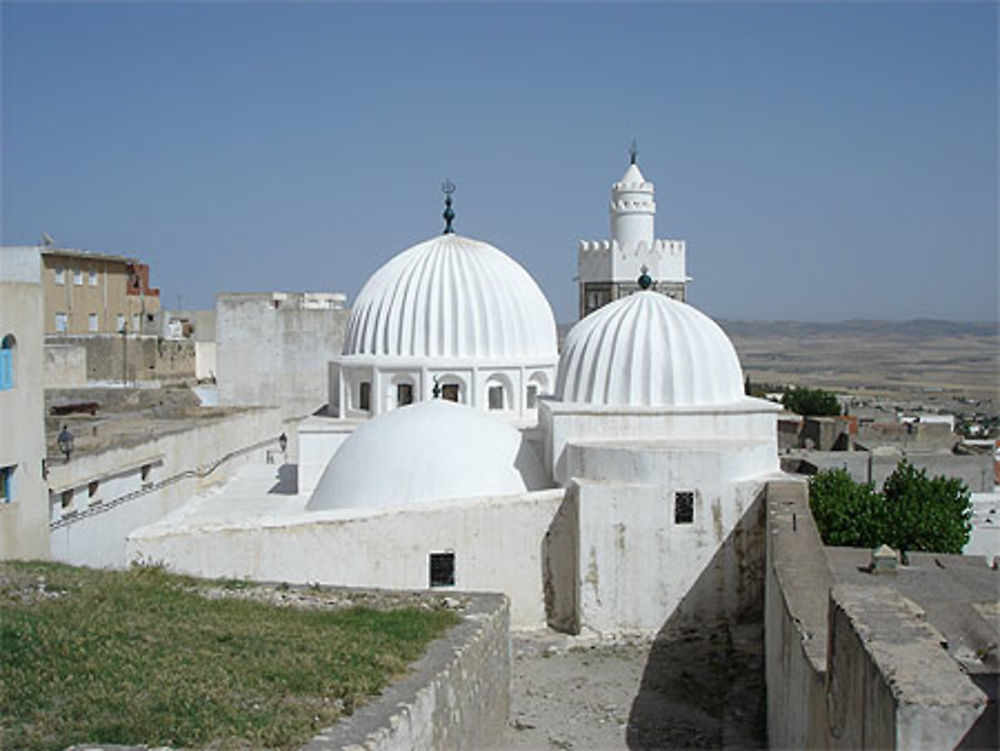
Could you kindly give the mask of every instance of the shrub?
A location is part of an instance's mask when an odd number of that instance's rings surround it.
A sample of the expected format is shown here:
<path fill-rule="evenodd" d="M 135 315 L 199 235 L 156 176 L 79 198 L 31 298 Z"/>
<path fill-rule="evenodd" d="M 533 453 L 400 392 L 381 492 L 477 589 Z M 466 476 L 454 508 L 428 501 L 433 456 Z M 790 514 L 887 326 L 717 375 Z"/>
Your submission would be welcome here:
<path fill-rule="evenodd" d="M 834 393 L 820 389 L 812 389 L 804 387 L 794 387 L 785 391 L 782 400 L 782 404 L 787 410 L 803 416 L 837 416 L 841 414 L 840 404 Z"/>
<path fill-rule="evenodd" d="M 820 471 L 810 481 L 810 507 L 824 544 L 828 545 L 873 548 L 884 543 L 903 553 L 917 551 L 960 554 L 968 540 L 972 513 L 968 488 L 959 479 L 940 476 L 928 479 L 925 469 L 918 470 L 904 459 L 887 479 L 880 494 L 868 483 L 855 483 L 844 469 Z"/>

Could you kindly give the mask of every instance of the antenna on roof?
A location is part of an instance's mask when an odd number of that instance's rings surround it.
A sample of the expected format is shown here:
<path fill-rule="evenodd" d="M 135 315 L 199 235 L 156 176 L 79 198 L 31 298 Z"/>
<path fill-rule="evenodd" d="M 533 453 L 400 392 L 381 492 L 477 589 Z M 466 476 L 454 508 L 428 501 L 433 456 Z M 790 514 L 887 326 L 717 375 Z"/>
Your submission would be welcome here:
<path fill-rule="evenodd" d="M 42 232 L 42 239 L 44 247 L 55 247 L 55 241 L 52 236 L 45 232 Z"/>

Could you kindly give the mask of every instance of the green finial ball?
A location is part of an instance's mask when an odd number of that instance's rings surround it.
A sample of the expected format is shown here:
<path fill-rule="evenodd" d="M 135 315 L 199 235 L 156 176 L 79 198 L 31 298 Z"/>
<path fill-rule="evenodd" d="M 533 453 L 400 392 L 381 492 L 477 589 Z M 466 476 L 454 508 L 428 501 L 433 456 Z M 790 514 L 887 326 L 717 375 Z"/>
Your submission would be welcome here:
<path fill-rule="evenodd" d="M 638 278 L 637 283 L 641 290 L 648 290 L 653 285 L 653 278 L 648 274 L 648 270 L 646 266 L 643 266 L 641 270 L 641 274 Z"/>

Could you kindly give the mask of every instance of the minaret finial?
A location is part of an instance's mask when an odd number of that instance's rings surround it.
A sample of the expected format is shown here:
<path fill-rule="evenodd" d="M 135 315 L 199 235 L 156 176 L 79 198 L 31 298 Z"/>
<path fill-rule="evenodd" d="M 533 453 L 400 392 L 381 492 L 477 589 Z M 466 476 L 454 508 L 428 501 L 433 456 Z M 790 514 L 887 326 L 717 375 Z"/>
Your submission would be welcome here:
<path fill-rule="evenodd" d="M 452 195 L 455 191 L 456 187 L 450 180 L 446 180 L 441 187 L 442 192 L 446 195 L 445 204 L 445 210 L 442 215 L 446 222 L 446 225 L 443 234 L 455 233 L 452 224 L 455 217 L 455 213 L 452 208 Z"/>
<path fill-rule="evenodd" d="M 637 144 L 636 139 L 633 138 L 629 149 L 630 159 L 630 164 L 636 164 L 637 156 Z"/>
<path fill-rule="evenodd" d="M 648 273 L 648 267 L 644 264 L 641 268 L 641 274 L 638 278 L 637 282 L 640 289 L 643 290 L 647 290 L 653 285 L 653 280 Z"/>

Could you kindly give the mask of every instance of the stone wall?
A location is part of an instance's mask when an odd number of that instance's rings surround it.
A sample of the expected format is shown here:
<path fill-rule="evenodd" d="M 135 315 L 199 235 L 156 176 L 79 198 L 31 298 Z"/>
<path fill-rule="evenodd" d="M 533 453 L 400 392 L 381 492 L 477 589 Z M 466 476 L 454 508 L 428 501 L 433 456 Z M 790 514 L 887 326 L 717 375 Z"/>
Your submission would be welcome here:
<path fill-rule="evenodd" d="M 497 748 L 507 725 L 511 663 L 508 601 L 501 595 L 463 595 L 468 602 L 463 621 L 444 637 L 431 644 L 426 655 L 415 665 L 412 673 L 388 687 L 379 698 L 320 734 L 303 747 L 303 751 L 346 751 L 364 748 L 370 751 L 409 751 L 415 749 L 447 750 Z"/>
<path fill-rule="evenodd" d="M 87 381 L 87 361 L 86 348 L 82 346 L 46 344 L 44 350 L 44 385 L 46 389 L 57 388 L 70 388 L 86 386 Z"/>
<path fill-rule="evenodd" d="M 130 382 L 155 380 L 164 381 L 191 379 L 195 376 L 195 342 L 188 340 L 168 340 L 153 336 L 123 336 L 115 334 L 96 334 L 77 336 L 45 336 L 46 345 L 76 346 L 84 348 L 86 355 L 86 376 L 88 381 L 120 382 L 124 379 Z"/>
<path fill-rule="evenodd" d="M 280 406 L 286 415 L 302 416 L 311 413 L 328 401 L 328 361 L 341 354 L 346 323 L 351 312 L 341 307 L 312 307 L 308 295 L 288 293 L 221 294 L 217 298 L 216 334 L 216 376 L 219 388 L 219 405 L 263 405 Z"/>
<path fill-rule="evenodd" d="M 842 468 L 846 470 L 856 482 L 872 482 L 878 490 L 904 458 L 918 469 L 925 469 L 930 477 L 941 475 L 958 478 L 967 485 L 971 492 L 990 492 L 994 487 L 994 459 L 990 454 L 974 455 L 962 455 L 949 452 L 904 453 L 890 448 L 873 451 L 792 451 L 781 455 L 781 465 L 783 470 L 794 473 L 813 474 L 818 470 Z"/>
<path fill-rule="evenodd" d="M 787 480 L 768 483 L 767 574 L 765 584 L 765 663 L 769 746 L 775 748 L 846 749 L 966 749 L 965 740 L 986 708 L 987 698 L 942 648 L 942 636 L 928 623 L 921 608 L 875 580 L 871 586 L 837 584 L 809 511 L 806 486 L 802 481 Z"/>

